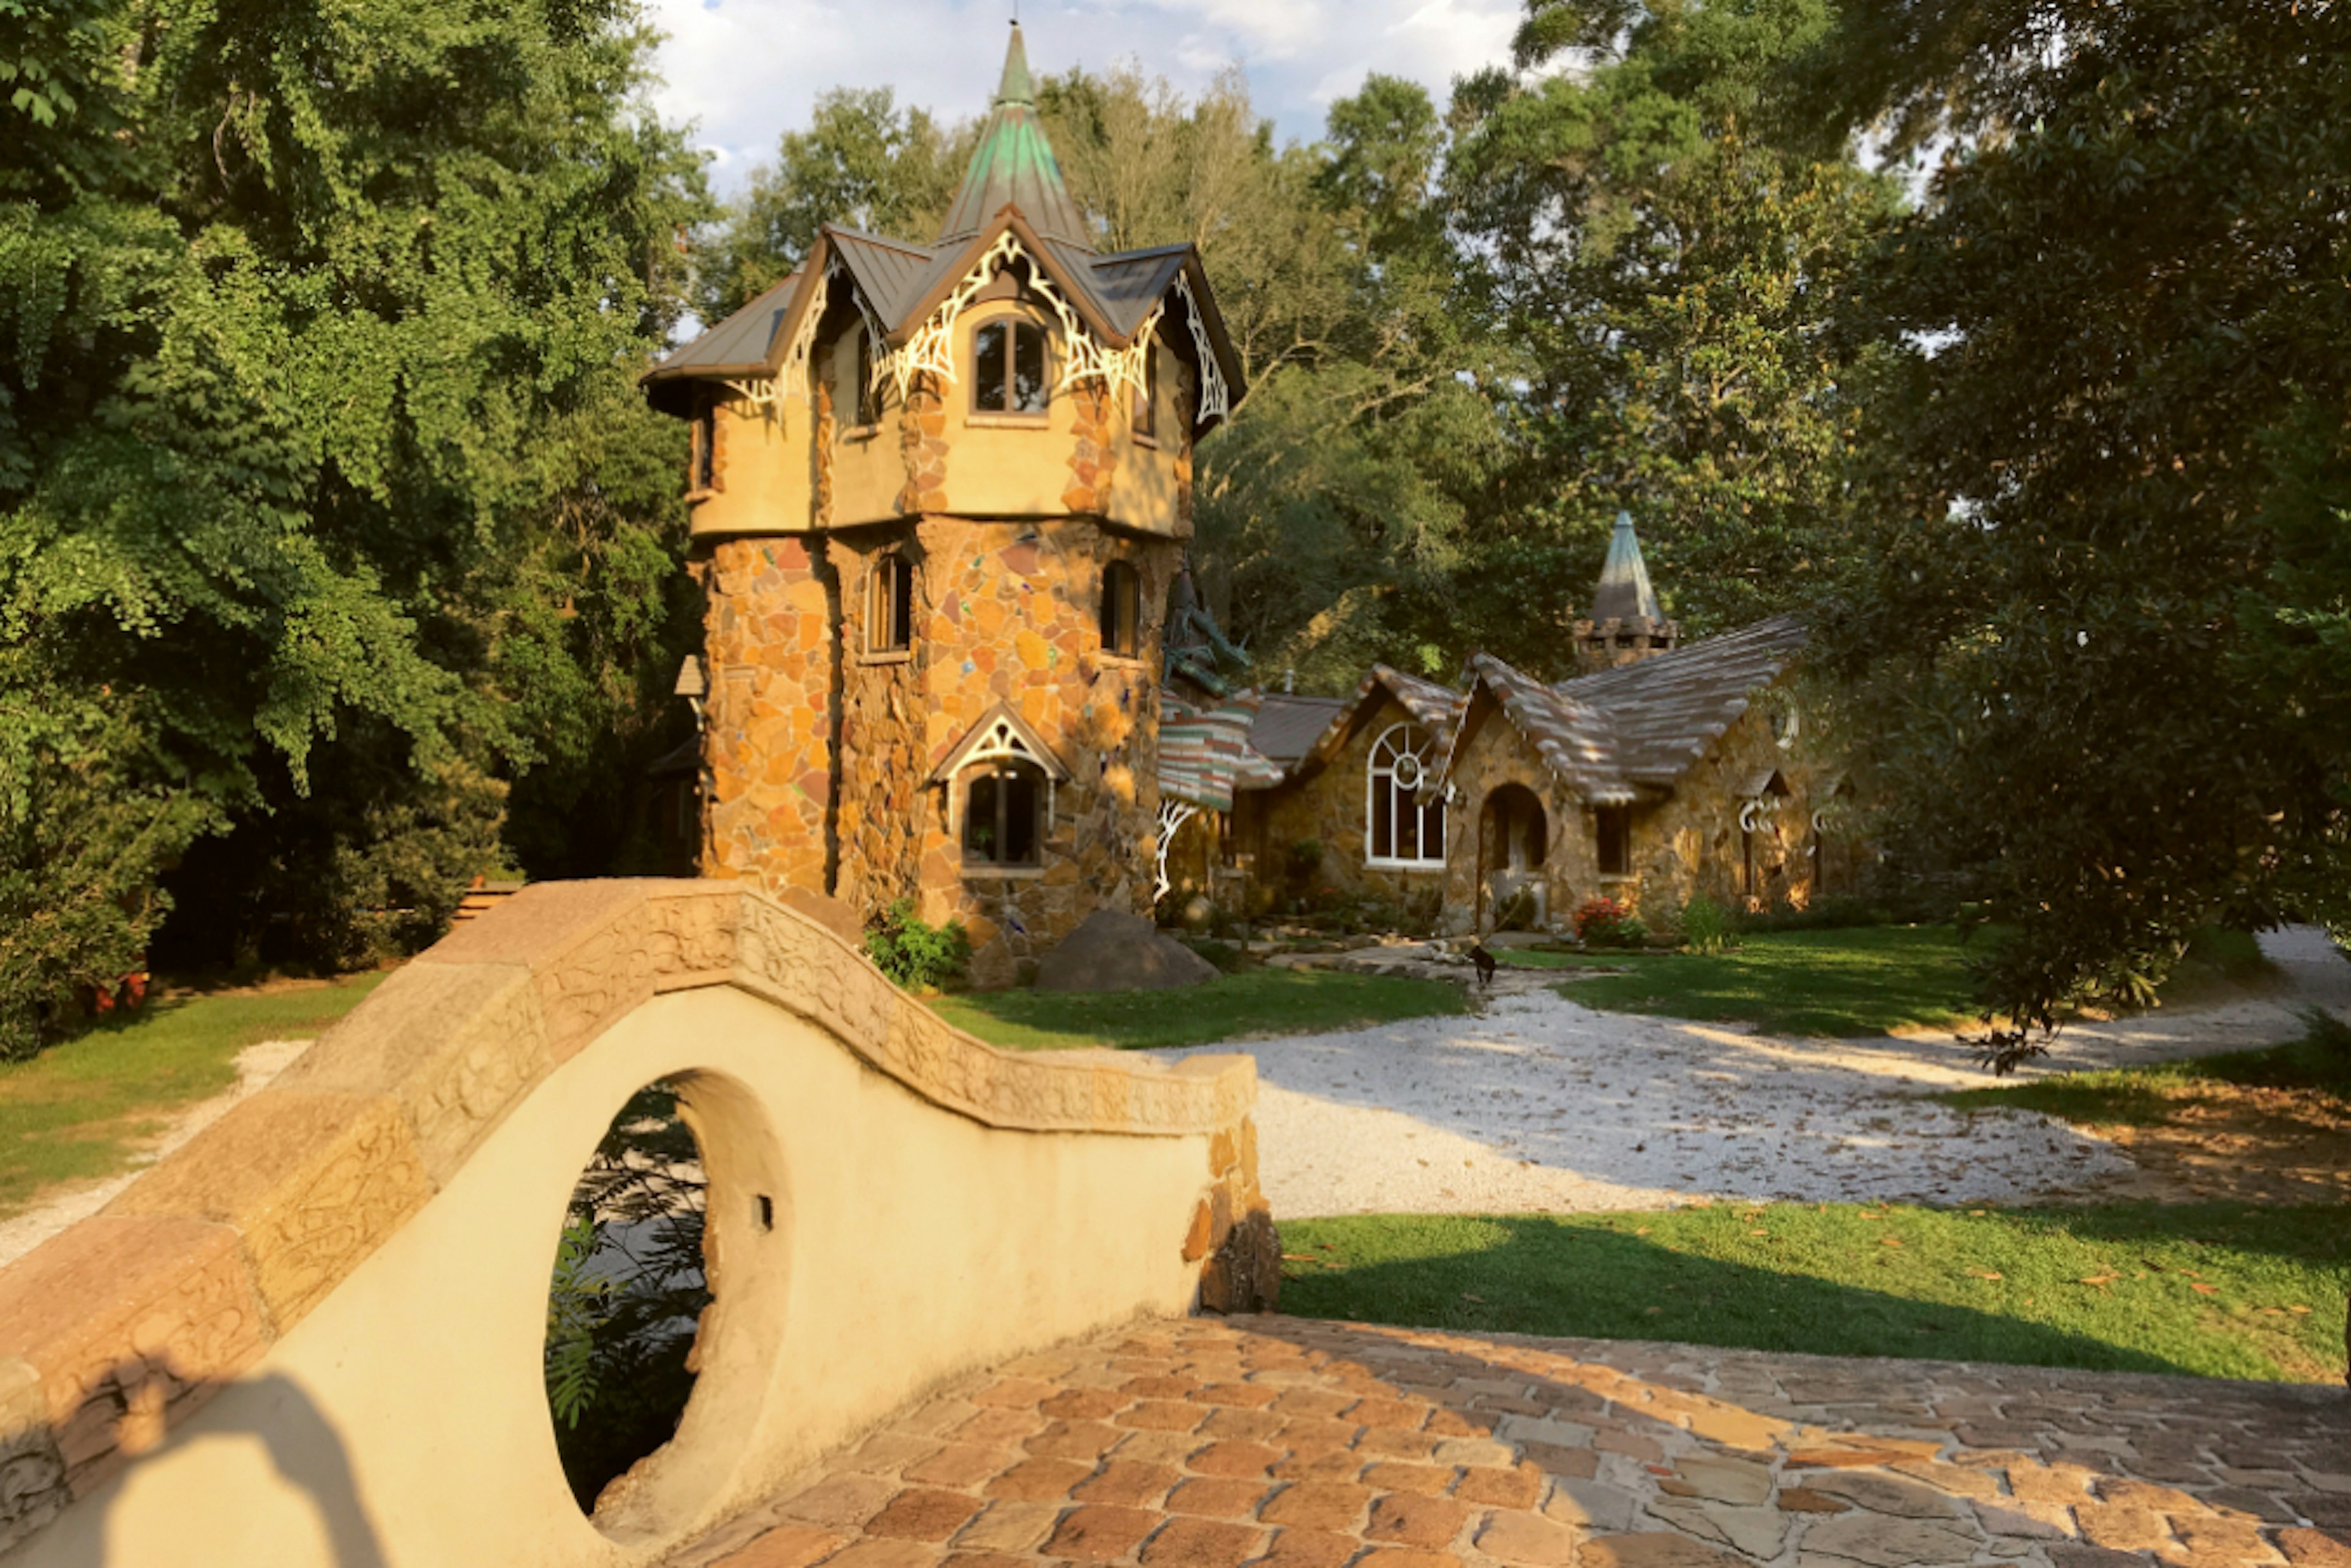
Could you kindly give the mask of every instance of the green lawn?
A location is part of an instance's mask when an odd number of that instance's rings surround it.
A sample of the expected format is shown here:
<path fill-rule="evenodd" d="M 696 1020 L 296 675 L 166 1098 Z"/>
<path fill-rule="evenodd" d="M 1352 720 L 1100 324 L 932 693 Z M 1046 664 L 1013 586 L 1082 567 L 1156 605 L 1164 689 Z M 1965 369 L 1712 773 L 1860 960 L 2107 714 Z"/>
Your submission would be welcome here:
<path fill-rule="evenodd" d="M 108 1176 L 124 1167 L 139 1141 L 160 1131 L 176 1110 L 228 1088 L 235 1081 L 234 1058 L 246 1046 L 267 1040 L 309 1038 L 355 1007 L 383 977 L 372 974 L 332 984 L 256 995 L 221 996 L 156 1001 L 24 1062 L 0 1065 L 0 1217 L 25 1209 L 40 1187 L 56 1182 Z"/>
<path fill-rule="evenodd" d="M 1517 1217 L 1378 1216 L 1284 1221 L 1284 1312 L 1457 1330 L 1665 1340 L 1775 1351 L 1946 1359 L 2294 1381 L 2342 1379 L 2346 1281 L 2351 1275 L 2351 1226 L 2344 1210 L 2208 1204 L 2003 1211 L 1719 1205 L 1666 1212 Z"/>
<path fill-rule="evenodd" d="M 1596 975 L 1561 985 L 1561 994 L 1587 1007 L 1714 1021 L 1749 1022 L 1779 1034 L 1844 1037 L 1882 1034 L 1907 1028 L 1951 1028 L 1973 1020 L 1973 984 L 1958 934 L 1946 926 L 1878 927 L 1747 934 L 1733 951 L 1705 956 L 1677 953 L 1626 953 L 1598 961 L 1623 966 L 1624 973 Z"/>
<path fill-rule="evenodd" d="M 1267 968 L 1224 976 L 1210 983 L 1172 990 L 1086 993 L 1021 990 L 942 996 L 930 1003 L 947 1020 L 992 1044 L 1019 1049 L 1068 1049 L 1098 1046 L 1130 1049 L 1191 1046 L 1246 1038 L 1332 1031 L 1405 1019 L 1462 1014 L 1469 1008 L 1465 988 L 1445 982 L 1325 970 Z"/>
<path fill-rule="evenodd" d="M 2165 1124 L 2188 1106 L 2226 1100 L 2243 1090 L 2304 1090 L 2319 1092 L 2351 1108 L 2351 1029 L 2337 1025 L 2338 1032 L 2314 1033 L 2311 1038 L 2273 1047 L 2131 1067 L 2056 1074 L 2025 1082 L 1945 1092 L 1936 1097 L 1960 1109 L 1972 1111 L 2007 1107 L 2045 1113 L 2078 1124 L 2124 1124 L 2148 1126 Z"/>

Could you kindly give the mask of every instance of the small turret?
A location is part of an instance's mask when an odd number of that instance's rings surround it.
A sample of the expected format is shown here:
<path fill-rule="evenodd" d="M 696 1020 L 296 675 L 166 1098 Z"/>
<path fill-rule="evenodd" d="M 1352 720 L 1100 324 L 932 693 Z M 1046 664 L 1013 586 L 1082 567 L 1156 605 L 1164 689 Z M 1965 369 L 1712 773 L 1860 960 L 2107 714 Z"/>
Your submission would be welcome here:
<path fill-rule="evenodd" d="M 1007 204 L 1018 208 L 1040 237 L 1092 250 L 1092 235 L 1080 209 L 1070 193 L 1036 110 L 1036 96 L 1019 23 L 1014 23 L 998 93 L 955 203 L 937 236 L 941 243 L 972 238 Z"/>
<path fill-rule="evenodd" d="M 1678 622 L 1667 619 L 1650 580 L 1630 513 L 1619 512 L 1589 617 L 1576 622 L 1573 630 L 1581 670 L 1587 674 L 1625 665 L 1675 649 L 1681 640 Z"/>

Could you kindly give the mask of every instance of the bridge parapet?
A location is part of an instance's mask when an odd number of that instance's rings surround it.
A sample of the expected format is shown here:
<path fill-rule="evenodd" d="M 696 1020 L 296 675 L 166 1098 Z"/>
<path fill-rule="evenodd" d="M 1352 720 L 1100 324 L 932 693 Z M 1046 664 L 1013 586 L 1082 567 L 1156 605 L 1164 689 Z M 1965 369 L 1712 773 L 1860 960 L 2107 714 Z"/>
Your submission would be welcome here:
<path fill-rule="evenodd" d="M 725 882 L 601 882 L 534 885 L 404 967 L 277 1080 L 87 1219 L 0 1273 L 0 1545 L 33 1563 L 145 1562 L 132 1540 L 171 1541 L 172 1563 L 639 1563 L 939 1378 L 1145 1313 L 1267 1305 L 1279 1268 L 1256 1176 L 1249 1058 L 1194 1058 L 1171 1070 L 1108 1052 L 1003 1052 L 950 1027 L 818 919 Z M 711 1173 L 708 1257 L 717 1302 L 697 1345 L 703 1374 L 679 1433 L 587 1521 L 563 1492 L 533 1348 L 569 1185 L 622 1098 L 653 1079 L 677 1079 Z M 334 1448 L 341 1474 L 319 1477 L 287 1454 Z M 218 1552 L 188 1524 L 217 1518 Z"/>

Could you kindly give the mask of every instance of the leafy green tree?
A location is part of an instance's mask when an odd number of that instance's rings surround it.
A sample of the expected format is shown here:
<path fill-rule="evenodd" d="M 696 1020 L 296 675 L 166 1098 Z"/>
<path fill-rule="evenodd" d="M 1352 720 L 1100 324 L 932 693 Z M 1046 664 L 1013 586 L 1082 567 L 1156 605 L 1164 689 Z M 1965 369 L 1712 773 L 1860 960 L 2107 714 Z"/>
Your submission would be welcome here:
<path fill-rule="evenodd" d="M 123 887 L 149 888 L 200 832 L 234 829 L 246 906 L 265 909 L 342 850 L 351 900 L 402 898 L 419 877 L 444 908 L 465 871 L 450 845 L 494 845 L 506 780 L 617 724 L 609 695 L 674 589 L 647 594 L 646 552 L 677 549 L 675 489 L 605 491 L 601 510 L 570 508 L 615 436 L 585 437 L 591 418 L 637 423 L 645 444 L 678 440 L 626 392 L 683 303 L 673 235 L 704 211 L 697 162 L 642 100 L 649 39 L 626 0 L 545 0 L 487 11 L 455 1 L 265 4 L 216 0 L 89 0 L 72 7 L 0 11 L 0 54 L 25 84 L 0 113 L 0 313 L 15 334 L 0 392 L 0 776 L 29 780 L 41 770 L 170 804 L 164 830 L 91 820 Z M 563 572 L 560 525 L 586 518 L 597 559 L 627 562 L 590 598 Z M 115 949 L 144 938 L 162 904 L 141 895 Z M 365 798 L 311 810 L 332 779 L 370 779 Z M 27 788 L 3 807 L 47 815 L 57 791 Z M 11 855 L 57 832 L 34 821 L 7 833 Z M 61 742 L 41 729 L 57 707 L 89 710 Z M 407 823 L 432 841 L 417 853 L 381 853 Z M 0 874 L 37 889 L 43 873 L 13 859 Z"/>
<path fill-rule="evenodd" d="M 828 222 L 891 237 L 928 243 L 952 203 L 974 139 L 974 124 L 945 129 L 922 109 L 897 105 L 893 89 L 841 89 L 820 93 L 809 129 L 783 133 L 775 163 L 758 167 L 725 220 L 704 235 L 696 258 L 695 302 L 704 319 L 716 323 L 788 275 L 812 248 L 820 225 Z"/>
<path fill-rule="evenodd" d="M 1494 391 L 1511 409 L 1516 463 L 1492 526 L 1481 531 L 1482 571 L 1514 591 L 1461 597 L 1458 617 L 1483 645 L 1537 669 L 1561 674 L 1569 608 L 1589 593 L 1616 511 L 1631 511 L 1668 607 L 1695 635 L 1723 630 L 1804 601 L 1839 552 L 1855 510 L 1853 449 L 1865 435 L 1855 367 L 1837 364 L 1826 329 L 1858 262 L 1898 208 L 1898 188 L 1776 110 L 1780 70 L 1823 36 L 1832 12 L 1825 0 L 1531 1 L 1515 47 L 1520 76 L 1491 70 L 1459 86 L 1447 193 L 1479 299 L 1519 352 L 1513 382 Z M 1578 68 L 1553 70 L 1573 50 Z"/>
<path fill-rule="evenodd" d="M 2351 895 L 2350 549 L 2345 544 L 2351 503 L 2351 11 L 2285 0 L 1899 0 L 1852 12 L 1816 52 L 1804 98 L 1832 136 L 1865 131 L 1931 162 L 1925 203 L 1884 239 L 1844 314 L 1845 340 L 1899 361 L 1880 383 L 1887 438 L 1879 485 L 1895 500 L 1858 541 L 1850 591 L 1823 646 L 1880 721 L 1893 849 L 2013 931 L 1986 973 L 1996 1066 L 2036 1051 L 2071 1002 L 2146 998 L 2199 925 L 2343 916 Z"/>

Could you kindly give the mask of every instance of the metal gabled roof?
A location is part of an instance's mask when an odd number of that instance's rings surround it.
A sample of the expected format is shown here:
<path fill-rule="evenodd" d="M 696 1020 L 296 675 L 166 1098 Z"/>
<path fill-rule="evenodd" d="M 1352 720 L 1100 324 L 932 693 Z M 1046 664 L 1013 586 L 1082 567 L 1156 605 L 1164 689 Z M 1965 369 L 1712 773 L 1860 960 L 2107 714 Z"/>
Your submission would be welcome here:
<path fill-rule="evenodd" d="M 767 374 L 772 365 L 781 329 L 803 279 L 803 269 L 796 269 L 716 326 L 657 362 L 639 382 L 657 391 L 662 382 Z"/>
<path fill-rule="evenodd" d="M 879 235 L 827 225 L 823 231 L 832 254 L 848 267 L 869 308 L 886 328 L 893 329 L 928 292 L 934 281 L 965 247 L 916 246 Z"/>

